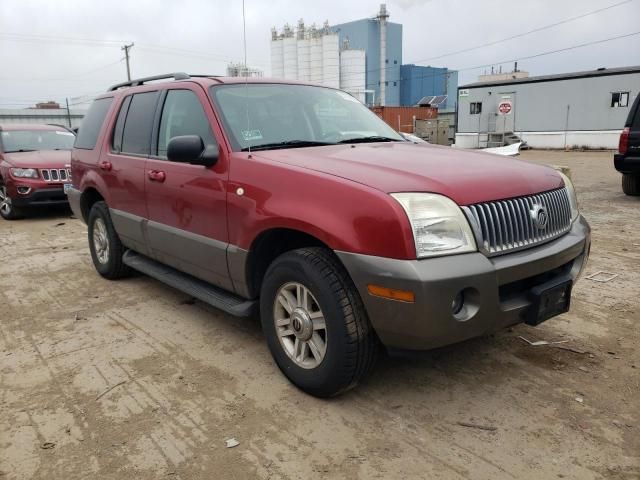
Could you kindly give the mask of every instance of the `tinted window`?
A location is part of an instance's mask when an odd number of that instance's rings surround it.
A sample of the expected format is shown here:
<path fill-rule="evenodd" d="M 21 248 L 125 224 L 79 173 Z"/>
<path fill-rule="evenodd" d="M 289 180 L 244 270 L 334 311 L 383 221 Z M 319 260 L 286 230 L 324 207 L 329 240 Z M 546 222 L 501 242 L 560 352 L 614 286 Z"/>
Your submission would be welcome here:
<path fill-rule="evenodd" d="M 127 96 L 123 102 L 115 125 L 114 130 L 112 141 L 112 150 L 117 153 L 122 150 L 122 140 L 125 120 L 131 100 L 131 96 Z"/>
<path fill-rule="evenodd" d="M 637 97 L 631 110 L 629 115 L 628 126 L 632 127 L 635 130 L 640 130 L 640 93 L 638 93 Z"/>
<path fill-rule="evenodd" d="M 204 110 L 196 94 L 189 90 L 170 90 L 167 94 L 163 109 L 158 138 L 158 156 L 166 158 L 167 146 L 171 138 L 184 135 L 197 135 L 202 138 L 205 146 L 216 145 L 216 140 L 210 129 L 209 123 Z"/>
<path fill-rule="evenodd" d="M 97 139 L 105 118 L 113 99 L 112 97 L 99 99 L 94 101 L 83 120 L 78 133 L 74 147 L 82 149 L 92 149 L 96 146 Z"/>
<path fill-rule="evenodd" d="M 124 127 L 122 143 L 122 152 L 135 154 L 148 155 L 150 151 L 151 134 L 157 99 L 160 92 L 155 91 L 137 94 L 133 95 L 129 108 Z"/>

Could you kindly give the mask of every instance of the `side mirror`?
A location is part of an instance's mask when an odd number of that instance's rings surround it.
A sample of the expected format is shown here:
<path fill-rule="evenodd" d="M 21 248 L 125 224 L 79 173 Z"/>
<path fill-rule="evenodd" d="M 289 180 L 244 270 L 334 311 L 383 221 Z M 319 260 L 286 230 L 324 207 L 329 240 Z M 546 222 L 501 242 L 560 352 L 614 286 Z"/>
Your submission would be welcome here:
<path fill-rule="evenodd" d="M 205 148 L 204 143 L 201 137 L 197 135 L 174 136 L 169 142 L 167 148 L 167 157 L 170 161 L 200 165 L 207 167 L 213 166 L 218 161 L 218 146 L 209 146 Z"/>

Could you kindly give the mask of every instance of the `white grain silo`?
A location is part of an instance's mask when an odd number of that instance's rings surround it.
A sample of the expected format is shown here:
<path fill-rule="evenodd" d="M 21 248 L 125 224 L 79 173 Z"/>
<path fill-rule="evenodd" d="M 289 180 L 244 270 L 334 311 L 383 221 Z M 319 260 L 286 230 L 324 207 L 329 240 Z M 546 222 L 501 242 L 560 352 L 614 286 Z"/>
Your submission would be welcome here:
<path fill-rule="evenodd" d="M 323 51 L 322 38 L 314 27 L 309 39 L 310 43 L 310 81 L 314 83 L 322 83 L 323 79 Z"/>
<path fill-rule="evenodd" d="M 284 66 L 283 43 L 283 39 L 278 36 L 277 32 L 274 27 L 272 30 L 271 53 L 271 76 L 274 78 L 284 78 Z"/>
<path fill-rule="evenodd" d="M 331 33 L 325 33 L 322 37 L 322 85 L 339 88 L 340 84 L 340 69 L 339 46 L 339 35 L 336 33 L 329 32 Z"/>
<path fill-rule="evenodd" d="M 353 49 L 347 49 L 340 52 L 340 88 L 351 94 L 361 102 L 365 104 L 366 74 L 366 59 L 365 50 Z"/>
<path fill-rule="evenodd" d="M 287 24 L 284 29 L 283 50 L 284 73 L 283 78 L 296 80 L 298 73 L 297 68 L 297 58 L 298 54 L 297 49 L 297 40 L 293 34 L 292 30 Z"/>
<path fill-rule="evenodd" d="M 298 21 L 297 38 L 297 67 L 298 71 L 297 75 L 297 79 L 301 81 L 309 81 L 311 76 L 310 53 L 310 39 L 307 37 L 303 20 L 302 19 Z"/>

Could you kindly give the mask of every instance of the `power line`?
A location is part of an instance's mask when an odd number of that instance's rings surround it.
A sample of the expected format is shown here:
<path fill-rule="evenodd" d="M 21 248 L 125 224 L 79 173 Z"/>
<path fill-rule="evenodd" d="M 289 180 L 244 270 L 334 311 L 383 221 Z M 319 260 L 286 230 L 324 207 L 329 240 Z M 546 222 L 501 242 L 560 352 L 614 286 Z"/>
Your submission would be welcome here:
<path fill-rule="evenodd" d="M 63 81 L 67 82 L 86 81 L 83 79 L 79 79 L 75 77 L 85 76 L 108 68 L 117 64 L 121 63 L 123 59 L 119 59 L 119 60 L 87 71 L 76 73 L 71 73 L 64 77 L 50 78 L 52 77 L 47 78 L 39 77 L 40 78 L 26 77 L 0 77 L 0 80 L 14 80 L 19 79 L 25 81 Z"/>
<path fill-rule="evenodd" d="M 498 44 L 504 42 L 519 38 L 551 28 L 593 15 L 634 1 L 636 0 L 625 0 L 615 4 L 572 17 L 518 34 L 490 42 L 475 46 L 442 54 L 437 56 L 415 61 L 412 63 L 422 63 L 433 60 L 468 52 Z"/>
<path fill-rule="evenodd" d="M 458 72 L 475 70 L 493 66 L 499 64 L 506 64 L 529 59 L 538 58 L 544 56 L 568 51 L 594 45 L 599 44 L 639 35 L 640 31 L 630 33 L 616 36 L 615 36 L 571 46 L 559 49 L 542 52 L 533 55 L 523 56 L 501 61 L 470 67 L 458 68 L 452 71 Z M 412 79 L 428 78 L 449 75 L 451 71 L 442 73 L 419 76 L 411 76 Z M 378 71 L 383 69 L 372 69 L 366 71 L 367 74 Z M 334 76 L 325 78 L 328 80 L 334 80 L 339 77 Z M 390 81 L 398 81 L 405 80 L 406 78 L 401 77 Z M 370 82 L 365 85 L 365 88 L 371 86 L 377 85 Z M 347 77 L 352 77 L 360 74 L 348 74 Z M 384 69 L 397 68 L 392 66 L 382 68 Z"/>
<path fill-rule="evenodd" d="M 14 33 L 5 32 L 0 34 L 0 37 L 4 37 L 16 41 L 39 42 L 52 42 L 78 44 L 86 44 L 110 46 L 117 46 L 124 42 L 124 40 L 90 39 L 86 38 L 70 37 L 47 35 Z"/>

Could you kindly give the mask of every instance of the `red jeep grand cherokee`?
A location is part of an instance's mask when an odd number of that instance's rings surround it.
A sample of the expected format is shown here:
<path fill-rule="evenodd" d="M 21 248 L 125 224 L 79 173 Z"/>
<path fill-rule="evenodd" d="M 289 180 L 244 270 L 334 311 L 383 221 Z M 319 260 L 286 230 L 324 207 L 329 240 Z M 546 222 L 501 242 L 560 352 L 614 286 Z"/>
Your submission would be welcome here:
<path fill-rule="evenodd" d="M 70 153 L 76 136 L 64 127 L 40 124 L 0 124 L 0 214 L 4 219 L 11 220 L 22 217 L 27 207 L 67 203 L 67 197 L 63 188 L 65 183 L 70 185 Z"/>
<path fill-rule="evenodd" d="M 356 385 L 372 367 L 381 343 L 391 350 L 423 350 L 457 342 L 523 322 L 534 325 L 568 310 L 572 286 L 586 263 L 590 245 L 590 228 L 579 212 L 571 181 L 551 168 L 487 154 L 407 142 L 353 97 L 339 90 L 317 86 L 251 79 L 200 77 L 176 74 L 122 83 L 95 100 L 82 126 L 72 156 L 73 187 L 68 194 L 73 211 L 87 222 L 90 251 L 97 271 L 109 280 L 123 277 L 131 267 L 234 315 L 249 315 L 258 307 L 266 340 L 278 366 L 295 385 L 316 396 L 332 396 Z M 175 81 L 149 82 L 170 76 Z"/>

